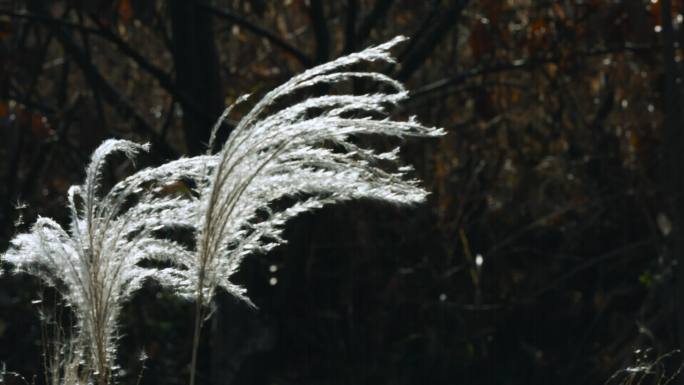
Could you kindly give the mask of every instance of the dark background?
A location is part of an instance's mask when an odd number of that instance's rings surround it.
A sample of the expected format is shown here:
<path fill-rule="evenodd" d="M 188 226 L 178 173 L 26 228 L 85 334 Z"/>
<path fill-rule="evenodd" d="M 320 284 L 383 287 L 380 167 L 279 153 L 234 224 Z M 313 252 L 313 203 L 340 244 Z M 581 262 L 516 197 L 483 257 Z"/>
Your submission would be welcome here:
<path fill-rule="evenodd" d="M 70 184 L 80 184 L 89 155 L 104 138 L 117 137 L 152 142 L 153 152 L 139 167 L 203 151 L 209 128 L 225 106 L 243 93 L 261 94 L 311 66 L 402 34 L 412 39 L 395 50 L 400 64 L 385 70 L 412 89 L 411 98 L 396 115 L 417 114 L 423 123 L 444 127 L 449 134 L 439 140 L 408 140 L 401 153 L 431 193 L 426 205 L 402 209 L 363 201 L 340 205 L 300 217 L 287 226 L 285 247 L 247 261 L 236 279 L 248 288 L 257 311 L 222 295 L 203 335 L 198 384 L 603 384 L 618 370 L 653 360 L 682 346 L 684 339 L 684 153 L 681 97 L 684 32 L 681 0 L 537 0 L 348 0 L 342 1 L 190 0 L 0 1 L 0 251 L 41 214 L 66 223 L 65 195 Z M 124 307 L 119 356 L 121 383 L 136 384 L 142 369 L 141 350 L 148 354 L 140 384 L 187 384 L 193 308 L 150 283 Z M 54 298 L 54 294 L 26 275 L 0 278 L 0 361 L 31 383 L 43 384 L 41 325 L 35 298 Z M 648 381 L 675 371 L 682 357 L 665 358 Z M 615 383 L 638 374 L 622 373 Z M 8 374 L 9 383 L 23 383 Z"/>

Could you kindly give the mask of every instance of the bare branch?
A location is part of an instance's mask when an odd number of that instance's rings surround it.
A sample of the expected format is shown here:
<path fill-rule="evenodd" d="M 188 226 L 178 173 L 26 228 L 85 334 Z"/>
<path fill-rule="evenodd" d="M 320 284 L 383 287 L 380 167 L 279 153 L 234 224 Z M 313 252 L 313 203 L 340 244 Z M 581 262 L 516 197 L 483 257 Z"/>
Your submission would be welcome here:
<path fill-rule="evenodd" d="M 356 33 L 356 45 L 359 46 L 364 44 L 367 40 L 371 32 L 377 24 L 387 13 L 393 2 L 393 0 L 377 0 L 372 10 L 362 21 Z"/>
<path fill-rule="evenodd" d="M 96 24 L 99 28 L 94 28 L 68 21 L 63 19 L 31 13 L 0 10 L 0 15 L 4 15 L 16 18 L 39 22 L 51 27 L 61 27 L 80 32 L 84 34 L 97 36 L 113 44 L 119 49 L 121 53 L 133 60 L 141 69 L 156 79 L 160 86 L 165 89 L 168 93 L 188 108 L 195 112 L 199 113 L 200 110 L 194 102 L 180 93 L 172 77 L 165 71 L 152 63 L 114 32 L 95 17 L 91 15 L 90 20 Z"/>
<path fill-rule="evenodd" d="M 309 67 L 313 64 L 311 59 L 303 52 L 279 37 L 272 32 L 227 9 L 220 9 L 204 3 L 198 3 L 198 8 L 212 14 L 230 21 L 242 27 L 258 36 L 260 36 L 268 40 L 269 42 L 295 57 L 304 67 Z"/>
<path fill-rule="evenodd" d="M 541 58 L 534 58 L 527 60 L 520 60 L 509 63 L 501 63 L 486 67 L 473 68 L 452 76 L 435 81 L 417 89 L 411 93 L 411 100 L 418 99 L 434 93 L 446 90 L 454 86 L 461 84 L 467 80 L 475 77 L 498 73 L 532 68 L 539 65 L 558 62 L 562 59 L 560 56 L 555 55 Z M 657 46 L 649 45 L 626 45 L 624 46 L 601 49 L 585 52 L 578 53 L 577 57 L 592 57 L 623 52 L 627 52 L 648 53 L 659 48 Z"/>
<path fill-rule="evenodd" d="M 163 141 L 157 133 L 127 100 L 125 96 L 121 95 L 104 77 L 91 62 L 80 47 L 70 38 L 68 34 L 58 28 L 53 28 L 53 30 L 66 51 L 74 60 L 83 72 L 87 80 L 92 84 L 94 88 L 101 90 L 104 98 L 111 104 L 123 115 L 131 118 L 135 123 L 134 127 L 150 137 L 155 146 L 165 158 L 176 158 L 176 152 Z"/>
<path fill-rule="evenodd" d="M 441 13 L 439 18 L 434 25 L 429 27 L 426 33 L 421 36 L 416 36 L 413 40 L 413 45 L 401 61 L 401 67 L 397 74 L 397 79 L 401 81 L 407 80 L 424 62 L 433 51 L 441 40 L 451 28 L 455 26 L 460 14 L 467 4 L 468 0 L 452 0 L 446 10 Z"/>

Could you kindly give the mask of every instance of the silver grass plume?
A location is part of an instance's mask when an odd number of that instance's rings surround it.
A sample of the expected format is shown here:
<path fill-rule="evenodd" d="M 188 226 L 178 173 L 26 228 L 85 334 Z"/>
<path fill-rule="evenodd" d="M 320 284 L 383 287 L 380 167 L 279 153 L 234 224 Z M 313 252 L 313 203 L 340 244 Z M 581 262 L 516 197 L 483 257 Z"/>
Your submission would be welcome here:
<path fill-rule="evenodd" d="M 229 280 L 249 254 L 265 253 L 286 241 L 281 237 L 285 222 L 298 215 L 333 203 L 363 198 L 405 205 L 422 202 L 427 194 L 416 181 L 405 177 L 411 168 L 398 166 L 398 148 L 385 153 L 358 145 L 356 138 L 363 136 L 432 137 L 443 135 L 443 130 L 420 125 L 412 116 L 407 122 L 389 119 L 390 109 L 408 97 L 404 86 L 384 74 L 348 69 L 366 63 L 395 63 L 389 50 L 406 38 L 398 37 L 388 42 L 307 70 L 265 95 L 237 125 L 218 153 L 176 160 L 157 167 L 141 170 L 117 183 L 104 195 L 100 183 L 106 156 L 120 151 L 130 158 L 148 147 L 123 140 L 106 140 L 94 153 L 83 184 L 69 190 L 71 225 L 68 233 L 51 219 L 39 218 L 29 233 L 17 236 L 3 258 L 20 270 L 36 275 L 58 288 L 77 316 L 80 348 L 93 365 L 97 382 L 102 385 L 109 381 L 115 352 L 116 320 L 122 303 L 150 277 L 171 288 L 180 296 L 197 299 L 197 308 L 191 377 L 193 384 L 202 307 L 210 301 L 218 287 L 248 302 L 244 289 Z M 278 105 L 304 91 L 351 80 L 362 80 L 376 85 L 377 93 L 363 95 L 341 94 L 312 97 L 283 108 Z M 174 241 L 168 230 L 180 230 L 193 234 L 194 244 Z M 212 133 L 209 148 L 213 148 L 216 131 L 231 111 L 232 105 L 221 116 Z M 143 267 L 140 263 L 147 260 L 164 262 L 166 267 Z M 179 184 L 182 188 L 179 195 L 174 187 Z"/>
<path fill-rule="evenodd" d="M 186 281 L 192 282 L 197 296 L 190 385 L 194 385 L 200 331 L 204 317 L 202 307 L 213 298 L 214 291 L 219 287 L 251 304 L 244 289 L 230 281 L 245 257 L 251 254 L 264 253 L 286 241 L 281 237 L 285 223 L 295 216 L 333 203 L 363 198 L 405 205 L 422 202 L 427 194 L 416 181 L 405 178 L 411 167 L 398 167 L 399 148 L 380 153 L 356 144 L 355 138 L 362 136 L 433 137 L 443 135 L 443 130 L 420 125 L 413 116 L 407 121 L 389 120 L 389 110 L 408 97 L 408 93 L 400 83 L 382 73 L 358 71 L 349 68 L 370 62 L 396 63 L 389 50 L 406 38 L 396 37 L 390 41 L 309 69 L 268 93 L 242 118 L 216 156 L 217 160 L 207 184 L 199 189 L 195 253 L 191 265 L 185 265 Z M 288 99 L 295 99 L 298 93 L 318 87 L 324 87 L 355 80 L 361 80 L 375 85 L 378 92 L 371 94 L 339 94 L 311 97 L 284 108 L 278 106 Z M 209 142 L 209 155 L 212 151 L 217 129 L 231 111 L 232 105 L 224 112 L 215 126 Z"/>
<path fill-rule="evenodd" d="M 193 280 L 200 300 L 210 300 L 216 287 L 221 287 L 239 298 L 246 299 L 245 290 L 229 281 L 243 259 L 250 254 L 263 253 L 285 242 L 281 237 L 284 224 L 296 215 L 316 209 L 328 204 L 362 198 L 406 205 L 423 201 L 427 193 L 417 182 L 406 178 L 406 174 L 411 168 L 397 166 L 399 149 L 380 153 L 357 144 L 355 138 L 360 136 L 433 137 L 444 135 L 441 129 L 422 126 L 413 116 L 407 121 L 390 120 L 390 109 L 407 98 L 408 94 L 402 84 L 381 73 L 355 71 L 348 68 L 370 62 L 395 63 L 389 50 L 406 38 L 396 37 L 390 41 L 309 69 L 268 93 L 239 122 L 217 155 L 218 160 L 208 182 L 200 192 L 195 258 L 185 271 L 191 274 L 186 280 Z M 312 97 L 278 110 L 278 103 L 312 87 L 330 86 L 349 80 L 362 80 L 376 85 L 377 93 L 363 95 L 347 94 Z M 209 144 L 212 148 L 215 131 Z M 284 199 L 291 204 L 283 207 Z"/>
<path fill-rule="evenodd" d="M 14 265 L 15 269 L 35 275 L 58 289 L 77 317 L 77 336 L 73 342 L 83 360 L 83 367 L 98 384 L 108 383 L 111 379 L 116 343 L 117 319 L 122 303 L 149 278 L 153 278 L 176 289 L 182 295 L 189 285 L 175 267 L 159 268 L 140 267 L 143 260 L 172 261 L 189 264 L 193 255 L 185 247 L 158 234 L 165 229 L 186 228 L 195 225 L 188 220 L 196 211 L 192 201 L 176 194 L 168 194 L 164 188 L 175 181 L 190 180 L 199 185 L 206 182 L 206 169 L 214 162 L 214 157 L 199 157 L 171 162 L 156 168 L 142 170 L 119 182 L 106 193 L 102 191 L 101 181 L 108 157 L 115 153 L 122 153 L 130 159 L 149 147 L 124 140 L 107 140 L 100 145 L 93 154 L 83 185 L 70 187 L 68 194 L 68 206 L 72 215 L 68 233 L 52 219 L 39 217 L 29 232 L 15 237 L 2 259 Z"/>

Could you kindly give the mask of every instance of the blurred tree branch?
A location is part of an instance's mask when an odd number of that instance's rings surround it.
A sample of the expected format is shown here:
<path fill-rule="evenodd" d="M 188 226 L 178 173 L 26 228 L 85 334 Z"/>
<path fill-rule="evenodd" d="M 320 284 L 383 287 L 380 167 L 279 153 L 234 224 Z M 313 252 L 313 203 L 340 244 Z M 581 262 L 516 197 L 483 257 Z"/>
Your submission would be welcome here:
<path fill-rule="evenodd" d="M 177 157 L 176 153 L 156 132 L 150 125 L 136 110 L 134 106 L 130 104 L 125 96 L 120 94 L 104 77 L 81 49 L 66 32 L 54 27 L 51 29 L 55 34 L 67 53 L 73 58 L 76 64 L 80 67 L 86 78 L 93 87 L 102 91 L 102 94 L 115 109 L 117 111 L 123 115 L 132 119 L 135 123 L 134 128 L 152 139 L 150 140 L 163 157 L 172 159 Z"/>
<path fill-rule="evenodd" d="M 61 27 L 80 32 L 84 34 L 90 34 L 98 36 L 115 45 L 121 52 L 132 60 L 142 69 L 158 81 L 159 85 L 167 91 L 170 95 L 183 104 L 185 109 L 199 113 L 200 107 L 192 100 L 184 96 L 179 90 L 173 79 L 164 70 L 153 64 L 140 53 L 107 26 L 100 21 L 96 16 L 90 14 L 90 20 L 98 26 L 98 28 L 94 28 L 71 22 L 60 18 L 56 18 L 46 15 L 24 12 L 19 12 L 4 10 L 0 10 L 0 15 L 40 22 L 51 28 Z"/>
<path fill-rule="evenodd" d="M 355 34 L 355 38 L 354 47 L 359 47 L 365 44 L 371 32 L 377 25 L 377 23 L 385 17 L 393 2 L 393 0 L 377 0 L 374 4 L 373 8 L 367 16 L 363 18 Z M 350 53 L 354 48 L 349 48 Z"/>
<path fill-rule="evenodd" d="M 550 63 L 558 63 L 563 59 L 560 56 L 555 55 L 544 58 L 534 58 L 526 60 L 520 60 L 509 63 L 502 63 L 484 67 L 477 67 L 468 69 L 458 74 L 437 80 L 424 86 L 418 88 L 411 92 L 411 99 L 416 100 L 447 90 L 451 87 L 461 84 L 471 78 L 504 72 L 527 69 L 531 70 L 537 66 Z M 585 58 L 625 52 L 651 53 L 660 47 L 652 45 L 625 45 L 623 46 L 604 49 L 600 49 L 584 52 L 578 52 L 576 56 Z"/>
<path fill-rule="evenodd" d="M 230 10 L 215 7 L 205 3 L 198 3 L 199 8 L 215 16 L 220 17 L 236 24 L 257 35 L 266 39 L 275 46 L 279 47 L 297 59 L 303 66 L 307 68 L 313 65 L 312 60 L 302 51 L 296 47 L 290 44 L 270 31 L 248 20 L 244 17 Z"/>
<path fill-rule="evenodd" d="M 441 39 L 445 37 L 450 29 L 456 26 L 459 18 L 463 10 L 467 4 L 469 0 L 448 0 L 446 9 L 437 8 L 439 12 L 438 18 L 434 23 L 430 23 L 426 28 L 418 31 L 418 33 L 411 38 L 411 44 L 400 57 L 401 65 L 396 76 L 401 81 L 406 81 L 415 71 L 419 69 L 437 46 Z"/>

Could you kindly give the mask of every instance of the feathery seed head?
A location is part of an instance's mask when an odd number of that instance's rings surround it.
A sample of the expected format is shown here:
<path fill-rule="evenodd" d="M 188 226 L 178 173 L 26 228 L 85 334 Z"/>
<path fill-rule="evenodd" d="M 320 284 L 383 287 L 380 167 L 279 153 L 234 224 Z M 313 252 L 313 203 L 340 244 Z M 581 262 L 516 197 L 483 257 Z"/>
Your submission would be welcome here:
<path fill-rule="evenodd" d="M 106 140 L 93 153 L 83 185 L 70 187 L 67 198 L 72 220 L 68 232 L 50 218 L 39 218 L 28 233 L 18 235 L 2 259 L 58 288 L 77 316 L 80 348 L 100 378 L 110 378 L 115 350 L 116 321 L 122 303 L 150 277 L 168 286 L 181 296 L 209 302 L 218 286 L 249 303 L 245 289 L 229 281 L 247 255 L 267 252 L 286 241 L 281 237 L 286 222 L 298 215 L 330 204 L 356 199 L 370 199 L 404 206 L 422 202 L 427 193 L 416 181 L 407 177 L 412 168 L 399 165 L 399 147 L 382 153 L 364 144 L 362 137 L 435 137 L 445 134 L 441 129 L 423 126 L 412 116 L 406 121 L 390 119 L 391 109 L 408 98 L 408 94 L 402 84 L 384 74 L 348 69 L 373 62 L 394 63 L 390 49 L 407 38 L 399 36 L 385 43 L 309 69 L 266 94 L 240 121 L 218 152 L 213 153 L 216 132 L 233 107 L 223 113 L 212 131 L 207 155 L 180 159 L 152 168 L 143 169 L 123 179 L 105 193 L 101 181 L 107 160 L 113 153 L 120 153 L 131 159 L 150 147 L 123 140 Z M 334 89 L 337 84 L 351 80 L 364 82 L 375 91 L 365 94 L 342 92 L 297 100 L 304 90 Z M 145 260 L 161 262 L 166 267 L 142 267 Z M 296 101 L 282 108 L 285 99 Z"/>

